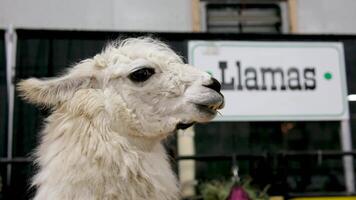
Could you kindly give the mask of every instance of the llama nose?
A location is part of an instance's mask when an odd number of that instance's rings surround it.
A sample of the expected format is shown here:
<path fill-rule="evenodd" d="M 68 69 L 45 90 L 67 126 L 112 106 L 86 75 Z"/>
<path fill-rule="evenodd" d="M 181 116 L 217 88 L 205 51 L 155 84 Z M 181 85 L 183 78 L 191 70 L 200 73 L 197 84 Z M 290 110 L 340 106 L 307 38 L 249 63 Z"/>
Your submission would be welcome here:
<path fill-rule="evenodd" d="M 218 80 L 214 79 L 216 78 L 212 78 L 211 77 L 212 83 L 208 85 L 204 85 L 204 86 L 216 91 L 216 92 L 220 92 L 221 88 L 221 85 Z"/>

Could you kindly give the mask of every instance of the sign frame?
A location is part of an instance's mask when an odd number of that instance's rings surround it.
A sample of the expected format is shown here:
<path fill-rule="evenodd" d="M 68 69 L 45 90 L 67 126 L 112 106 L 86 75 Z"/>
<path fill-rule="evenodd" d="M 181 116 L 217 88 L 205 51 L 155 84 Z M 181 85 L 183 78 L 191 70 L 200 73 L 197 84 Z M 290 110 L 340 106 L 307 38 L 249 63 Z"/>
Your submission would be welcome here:
<path fill-rule="evenodd" d="M 194 54 L 195 50 L 199 47 L 210 47 L 214 48 L 225 47 L 231 47 L 248 48 L 252 47 L 273 48 L 331 48 L 337 51 L 338 56 L 340 77 L 342 94 L 341 97 L 342 107 L 342 111 L 337 114 L 312 114 L 290 115 L 239 115 L 217 116 L 213 121 L 330 121 L 332 120 L 337 121 L 342 120 L 349 119 L 349 111 L 347 97 L 347 90 L 346 75 L 345 60 L 343 44 L 342 42 L 314 42 L 284 41 L 225 41 L 211 41 L 193 40 L 188 41 L 188 62 L 194 66 L 195 66 L 195 59 Z"/>

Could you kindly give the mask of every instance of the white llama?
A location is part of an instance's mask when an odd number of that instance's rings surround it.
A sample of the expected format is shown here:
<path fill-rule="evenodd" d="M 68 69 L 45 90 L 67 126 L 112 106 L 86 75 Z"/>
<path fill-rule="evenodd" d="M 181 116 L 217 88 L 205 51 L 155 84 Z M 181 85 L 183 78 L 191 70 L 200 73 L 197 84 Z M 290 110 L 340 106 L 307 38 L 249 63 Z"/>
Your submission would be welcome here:
<path fill-rule="evenodd" d="M 65 75 L 56 78 L 42 79 L 31 78 L 20 82 L 17 86 L 23 98 L 32 103 L 52 108 L 52 113 L 46 120 L 40 144 L 36 151 L 36 159 L 39 169 L 33 180 L 33 185 L 38 189 L 33 200 L 166 200 L 179 199 L 179 189 L 175 175 L 172 171 L 164 149 L 161 143 L 162 139 L 180 129 L 186 128 L 196 122 L 206 122 L 212 119 L 216 114 L 217 110 L 223 107 L 223 97 L 220 92 L 220 84 L 207 73 L 199 70 L 187 64 L 164 43 L 150 38 L 131 38 L 123 41 L 110 44 L 102 52 L 91 59 L 84 60 L 72 68 Z"/>

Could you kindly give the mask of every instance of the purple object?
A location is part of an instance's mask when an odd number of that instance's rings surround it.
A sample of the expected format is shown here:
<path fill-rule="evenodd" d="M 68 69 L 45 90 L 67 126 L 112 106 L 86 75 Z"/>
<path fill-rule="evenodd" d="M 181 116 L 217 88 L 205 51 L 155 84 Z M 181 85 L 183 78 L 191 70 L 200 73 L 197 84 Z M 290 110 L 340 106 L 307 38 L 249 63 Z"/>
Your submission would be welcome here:
<path fill-rule="evenodd" d="M 231 191 L 229 195 L 228 200 L 250 200 L 247 193 L 244 190 L 241 186 L 234 186 Z"/>

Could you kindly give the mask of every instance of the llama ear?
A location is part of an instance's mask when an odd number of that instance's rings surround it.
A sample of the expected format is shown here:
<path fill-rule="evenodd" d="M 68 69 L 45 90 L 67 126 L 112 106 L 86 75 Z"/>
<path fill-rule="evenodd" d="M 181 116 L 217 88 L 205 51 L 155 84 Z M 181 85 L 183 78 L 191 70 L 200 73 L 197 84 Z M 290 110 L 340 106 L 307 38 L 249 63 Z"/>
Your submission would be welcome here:
<path fill-rule="evenodd" d="M 32 103 L 47 106 L 54 106 L 71 98 L 77 90 L 84 88 L 89 88 L 93 83 L 94 78 L 86 77 L 78 77 L 72 78 L 68 76 L 63 77 L 47 79 L 40 79 L 32 78 L 20 81 L 17 85 L 17 89 L 22 97 Z"/>

